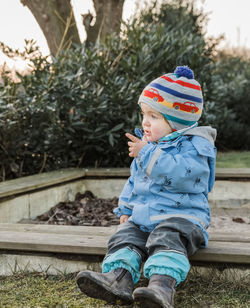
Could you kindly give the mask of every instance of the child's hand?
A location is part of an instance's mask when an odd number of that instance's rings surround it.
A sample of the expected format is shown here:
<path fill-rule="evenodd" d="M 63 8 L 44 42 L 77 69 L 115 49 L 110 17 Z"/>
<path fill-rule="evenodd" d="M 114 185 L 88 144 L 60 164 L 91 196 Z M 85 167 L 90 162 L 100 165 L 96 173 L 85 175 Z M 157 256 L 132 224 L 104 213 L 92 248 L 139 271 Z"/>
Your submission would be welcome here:
<path fill-rule="evenodd" d="M 120 224 L 121 224 L 127 221 L 129 217 L 128 215 L 121 215 L 120 218 Z"/>
<path fill-rule="evenodd" d="M 143 140 L 141 140 L 138 138 L 129 133 L 125 133 L 126 137 L 130 139 L 131 141 L 128 142 L 129 150 L 129 156 L 132 157 L 137 157 L 139 152 L 140 152 L 141 148 L 145 146 L 147 143 L 147 142 L 144 137 Z"/>

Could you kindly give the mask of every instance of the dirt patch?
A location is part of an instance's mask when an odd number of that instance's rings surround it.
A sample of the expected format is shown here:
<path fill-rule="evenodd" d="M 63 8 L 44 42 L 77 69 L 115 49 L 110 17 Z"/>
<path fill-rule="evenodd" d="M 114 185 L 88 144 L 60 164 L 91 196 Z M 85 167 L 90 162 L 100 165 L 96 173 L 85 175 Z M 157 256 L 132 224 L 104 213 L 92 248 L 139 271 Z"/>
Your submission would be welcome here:
<path fill-rule="evenodd" d="M 45 224 L 68 225 L 93 226 L 108 226 L 115 225 L 119 224 L 119 219 L 113 214 L 113 210 L 118 204 L 118 198 L 106 199 L 98 198 L 91 193 L 93 192 L 87 191 L 83 194 L 77 193 L 74 201 L 60 202 L 45 213 L 32 220 L 33 223 Z"/>
<path fill-rule="evenodd" d="M 119 224 L 119 219 L 113 214 L 113 210 L 118 204 L 118 198 L 116 197 L 108 199 L 97 198 L 92 192 L 87 191 L 83 194 L 77 193 L 74 201 L 60 202 L 45 213 L 32 220 L 20 221 L 24 223 L 50 224 L 61 225 L 98 226 L 106 226 L 106 227 Z M 249 232 L 250 226 L 250 209 L 237 209 L 239 210 L 232 209 L 228 210 L 218 209 L 212 209 L 211 224 L 208 231 L 229 232 Z"/>

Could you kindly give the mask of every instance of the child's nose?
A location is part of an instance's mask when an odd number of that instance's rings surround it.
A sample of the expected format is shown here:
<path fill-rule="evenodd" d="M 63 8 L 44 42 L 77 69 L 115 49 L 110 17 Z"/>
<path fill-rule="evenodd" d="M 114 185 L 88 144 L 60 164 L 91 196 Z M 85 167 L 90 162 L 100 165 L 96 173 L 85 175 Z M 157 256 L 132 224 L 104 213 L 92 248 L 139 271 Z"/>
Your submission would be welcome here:
<path fill-rule="evenodd" d="M 148 126 L 150 125 L 150 121 L 146 118 L 143 118 L 143 120 L 142 124 Z"/>

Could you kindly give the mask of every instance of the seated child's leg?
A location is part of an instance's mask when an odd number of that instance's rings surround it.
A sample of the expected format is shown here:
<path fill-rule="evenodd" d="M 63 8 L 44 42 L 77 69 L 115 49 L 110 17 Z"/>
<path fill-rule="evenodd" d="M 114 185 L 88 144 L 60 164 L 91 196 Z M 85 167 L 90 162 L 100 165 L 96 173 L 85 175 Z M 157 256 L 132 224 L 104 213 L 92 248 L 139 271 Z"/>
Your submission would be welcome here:
<path fill-rule="evenodd" d="M 160 223 L 154 230 L 153 230 L 148 238 L 146 246 L 149 252 L 149 257 L 144 266 L 144 273 L 149 279 L 152 274 L 164 274 L 169 275 L 175 279 L 178 284 L 185 280 L 190 268 L 188 257 L 194 254 L 204 243 L 204 237 L 200 228 L 184 218 L 170 218 Z"/>
<path fill-rule="evenodd" d="M 136 284 L 140 277 L 140 269 L 142 261 L 146 259 L 147 255 L 147 251 L 145 246 L 149 233 L 142 232 L 133 222 L 127 222 L 120 225 L 116 233 L 110 238 L 108 246 L 108 251 L 104 259 L 102 266 L 102 270 L 104 273 L 109 272 L 117 268 L 124 268 L 128 270 L 132 275 L 134 284 Z"/>
<path fill-rule="evenodd" d="M 148 258 L 148 259 L 144 266 L 144 276 L 149 279 L 153 274 L 162 275 L 166 275 L 170 276 L 176 280 L 176 285 L 185 280 L 190 269 L 189 259 L 184 255 L 179 253 L 173 252 L 159 252 L 154 255 Z"/>
<path fill-rule="evenodd" d="M 116 304 L 119 299 L 119 305 L 124 304 L 130 304 L 134 300 L 132 299 L 133 285 L 139 280 L 141 263 L 146 257 L 146 251 L 145 244 L 147 240 L 148 234 L 141 231 L 137 226 L 130 222 L 126 222 L 119 226 L 118 230 L 110 239 L 108 247 L 108 252 L 103 262 L 102 269 L 103 267 L 103 273 L 99 273 L 91 271 L 84 271 L 79 273 L 77 277 L 77 283 L 82 292 L 91 297 L 102 299 L 112 304 Z"/>
<path fill-rule="evenodd" d="M 202 231 L 195 225 L 186 219 L 180 218 L 171 218 L 159 224 L 151 233 L 148 238 L 146 246 L 149 252 L 149 256 L 144 266 L 144 276 L 150 279 L 148 287 L 138 288 L 134 291 L 133 296 L 134 299 L 140 307 L 151 307 L 156 304 L 160 307 L 174 307 L 174 300 L 175 286 L 186 279 L 188 273 L 190 268 L 188 257 L 196 252 L 204 243 L 204 237 Z"/>

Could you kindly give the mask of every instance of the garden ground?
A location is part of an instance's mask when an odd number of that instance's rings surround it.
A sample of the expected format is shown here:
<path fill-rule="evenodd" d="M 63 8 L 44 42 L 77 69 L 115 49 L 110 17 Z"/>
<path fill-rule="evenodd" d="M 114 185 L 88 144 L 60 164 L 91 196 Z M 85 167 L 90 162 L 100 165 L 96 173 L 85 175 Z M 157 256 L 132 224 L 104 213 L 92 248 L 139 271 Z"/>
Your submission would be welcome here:
<path fill-rule="evenodd" d="M 21 272 L 9 277 L 0 277 L 0 307 L 19 307 L 64 307 L 120 307 L 119 305 L 115 306 L 107 305 L 104 301 L 92 299 L 82 294 L 75 283 L 75 274 L 68 275 L 50 276 L 45 273 L 29 273 Z M 208 308 L 228 308 L 232 307 L 245 308 L 250 308 L 250 295 L 249 290 L 250 280 L 249 269 L 245 271 L 241 271 L 240 277 L 236 269 L 219 270 L 211 267 L 202 271 L 201 268 L 193 267 L 185 283 L 178 287 L 175 299 L 175 308 Z M 141 281 L 140 284 L 145 284 L 145 281 Z M 134 307 L 132 305 L 126 307 Z"/>

